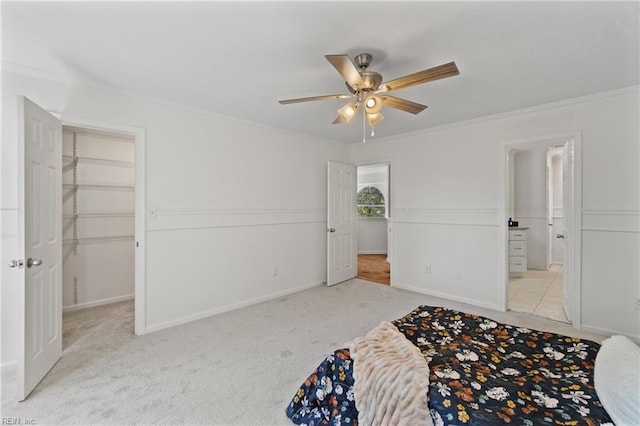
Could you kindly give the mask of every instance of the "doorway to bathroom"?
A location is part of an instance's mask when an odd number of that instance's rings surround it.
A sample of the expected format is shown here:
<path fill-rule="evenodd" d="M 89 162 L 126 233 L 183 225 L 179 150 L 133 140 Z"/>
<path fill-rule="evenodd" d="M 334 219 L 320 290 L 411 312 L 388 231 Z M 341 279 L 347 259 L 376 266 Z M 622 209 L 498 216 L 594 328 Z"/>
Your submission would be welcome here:
<path fill-rule="evenodd" d="M 504 144 L 505 176 L 503 180 L 504 196 L 504 241 L 506 289 L 505 294 L 505 308 L 579 325 L 579 294 L 580 234 L 573 229 L 579 229 L 578 206 L 580 180 L 577 171 L 579 164 L 579 135 L 565 135 Z M 506 226 L 509 218 L 515 226 Z"/>

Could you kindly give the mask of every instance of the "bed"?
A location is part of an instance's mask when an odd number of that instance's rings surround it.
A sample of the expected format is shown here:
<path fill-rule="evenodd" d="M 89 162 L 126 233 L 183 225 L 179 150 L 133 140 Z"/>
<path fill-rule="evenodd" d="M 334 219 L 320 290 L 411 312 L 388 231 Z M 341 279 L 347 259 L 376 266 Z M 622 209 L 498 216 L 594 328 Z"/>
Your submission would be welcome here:
<path fill-rule="evenodd" d="M 394 424 L 477 425 L 500 424 L 536 425 L 540 424 L 573 425 L 614 424 L 598 397 L 594 384 L 594 367 L 600 344 L 586 340 L 504 324 L 484 317 L 439 307 L 420 306 L 407 315 L 389 323 L 383 323 L 362 339 L 354 341 L 325 358 L 299 388 L 286 409 L 287 416 L 296 424 L 319 425 Z M 401 347 L 393 354 L 376 355 L 396 344 L 389 344 L 389 336 L 400 339 L 412 348 Z M 403 405 L 402 412 L 411 411 L 412 418 L 398 417 L 397 407 Z M 359 382 L 368 383 L 366 388 L 358 390 Z M 376 364 L 381 357 L 388 357 L 387 361 Z M 365 367 L 366 360 L 376 362 Z M 390 383 L 399 376 L 400 383 Z M 359 371 L 353 367 L 362 363 Z"/>

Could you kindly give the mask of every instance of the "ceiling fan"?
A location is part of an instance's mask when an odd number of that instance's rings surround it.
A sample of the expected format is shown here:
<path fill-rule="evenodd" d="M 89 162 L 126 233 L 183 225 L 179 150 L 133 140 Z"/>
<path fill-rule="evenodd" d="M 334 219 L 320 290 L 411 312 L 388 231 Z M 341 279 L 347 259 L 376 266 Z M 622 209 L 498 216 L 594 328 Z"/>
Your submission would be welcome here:
<path fill-rule="evenodd" d="M 428 106 L 389 95 L 389 92 L 440 79 L 457 75 L 459 71 L 454 61 L 382 83 L 382 75 L 368 69 L 372 59 L 372 55 L 368 53 L 362 53 L 354 57 L 355 65 L 347 54 L 335 55 L 325 55 L 326 59 L 332 64 L 345 80 L 346 85 L 350 94 L 343 94 L 325 95 L 283 100 L 279 101 L 280 105 L 312 101 L 336 99 L 351 99 L 351 101 L 339 109 L 333 124 L 349 123 L 360 106 L 364 105 L 364 116 L 371 127 L 383 119 L 381 109 L 383 105 L 414 114 L 418 114 Z"/>

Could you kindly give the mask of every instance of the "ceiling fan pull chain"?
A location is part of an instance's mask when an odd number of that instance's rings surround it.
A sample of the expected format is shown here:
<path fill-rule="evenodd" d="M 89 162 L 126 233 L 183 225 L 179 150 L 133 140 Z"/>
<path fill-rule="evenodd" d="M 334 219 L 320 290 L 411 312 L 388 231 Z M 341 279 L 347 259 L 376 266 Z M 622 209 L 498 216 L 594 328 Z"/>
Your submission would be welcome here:
<path fill-rule="evenodd" d="M 363 111 L 363 143 L 366 143 L 366 113 L 364 108 Z"/>

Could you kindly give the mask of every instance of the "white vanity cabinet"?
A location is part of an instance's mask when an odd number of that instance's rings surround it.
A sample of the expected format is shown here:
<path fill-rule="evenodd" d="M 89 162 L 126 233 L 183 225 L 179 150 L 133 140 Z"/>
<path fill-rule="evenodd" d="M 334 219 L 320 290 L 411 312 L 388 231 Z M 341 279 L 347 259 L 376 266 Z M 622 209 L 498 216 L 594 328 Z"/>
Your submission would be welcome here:
<path fill-rule="evenodd" d="M 511 276 L 522 276 L 527 269 L 527 234 L 528 228 L 509 228 L 509 242 L 508 246 L 509 254 L 509 271 Z"/>

